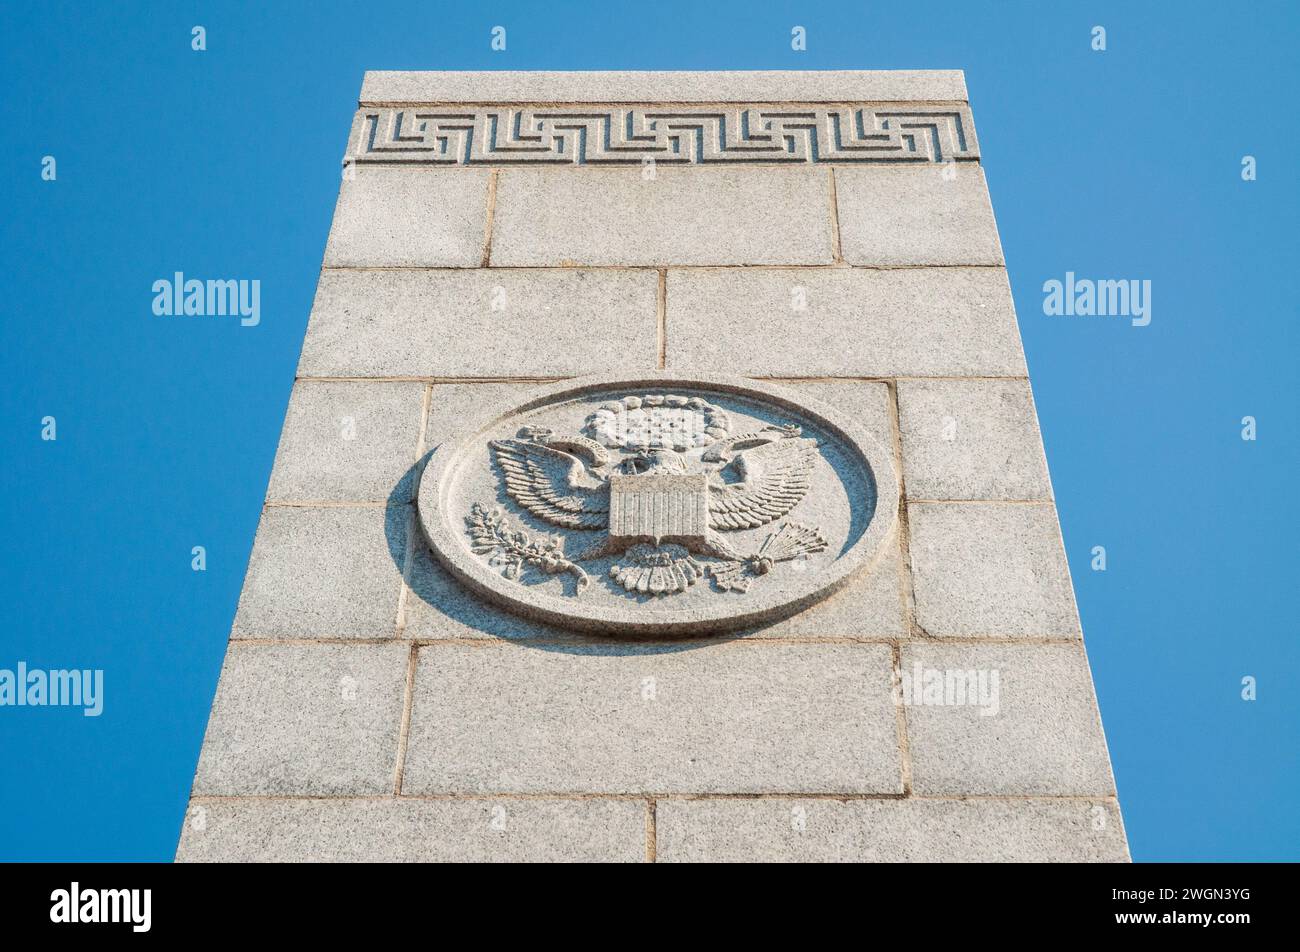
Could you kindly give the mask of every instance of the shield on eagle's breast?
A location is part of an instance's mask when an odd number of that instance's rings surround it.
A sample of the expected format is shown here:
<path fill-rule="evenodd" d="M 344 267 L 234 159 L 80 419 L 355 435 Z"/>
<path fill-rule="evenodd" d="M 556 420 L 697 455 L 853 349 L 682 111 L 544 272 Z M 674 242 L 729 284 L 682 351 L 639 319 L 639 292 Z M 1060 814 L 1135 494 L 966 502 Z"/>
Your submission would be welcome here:
<path fill-rule="evenodd" d="M 614 543 L 630 545 L 640 542 L 671 542 L 694 548 L 704 543 L 709 527 L 708 474 L 656 474 L 634 475 L 613 474 L 610 479 L 609 534 Z"/>

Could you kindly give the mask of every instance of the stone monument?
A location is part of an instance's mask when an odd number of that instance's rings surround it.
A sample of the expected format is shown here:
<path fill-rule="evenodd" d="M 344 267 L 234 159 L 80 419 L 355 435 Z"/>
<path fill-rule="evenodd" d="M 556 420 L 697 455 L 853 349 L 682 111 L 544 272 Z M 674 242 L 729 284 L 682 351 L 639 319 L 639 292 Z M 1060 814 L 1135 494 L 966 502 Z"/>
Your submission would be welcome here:
<path fill-rule="evenodd" d="M 1127 860 L 1127 848 L 965 84 L 960 71 L 659 73 L 375 72 L 366 74 L 306 338 L 178 849 L 178 860 Z"/>

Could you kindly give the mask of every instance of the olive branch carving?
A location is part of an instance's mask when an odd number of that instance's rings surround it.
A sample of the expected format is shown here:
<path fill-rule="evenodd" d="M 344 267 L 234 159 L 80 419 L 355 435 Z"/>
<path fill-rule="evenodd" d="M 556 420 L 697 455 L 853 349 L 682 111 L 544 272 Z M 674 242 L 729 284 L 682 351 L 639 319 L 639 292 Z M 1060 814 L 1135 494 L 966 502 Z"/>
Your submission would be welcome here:
<path fill-rule="evenodd" d="M 574 575 L 578 591 L 582 591 L 589 583 L 589 577 L 581 567 L 565 558 L 561 541 L 551 537 L 534 540 L 524 531 L 512 528 L 501 508 L 486 509 L 481 503 L 474 503 L 466 520 L 471 541 L 471 549 L 475 554 L 486 556 L 488 564 L 501 570 L 504 577 L 519 583 L 525 566 L 533 566 L 548 575 L 567 573 Z"/>

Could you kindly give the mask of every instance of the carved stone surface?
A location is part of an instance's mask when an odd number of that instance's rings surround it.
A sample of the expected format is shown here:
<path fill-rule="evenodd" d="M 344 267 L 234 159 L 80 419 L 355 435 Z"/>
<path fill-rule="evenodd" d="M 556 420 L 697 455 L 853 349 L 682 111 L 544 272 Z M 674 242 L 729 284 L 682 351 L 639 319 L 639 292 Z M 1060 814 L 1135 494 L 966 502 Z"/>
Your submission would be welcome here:
<path fill-rule="evenodd" d="M 471 589 L 528 618 L 582 629 L 623 633 L 710 633 L 777 620 L 822 600 L 875 561 L 896 519 L 898 488 L 891 455 L 854 422 L 804 396 L 758 383 L 727 378 L 589 379 L 549 387 L 515 408 L 500 408 L 471 423 L 431 457 L 419 488 L 419 518 L 437 560 Z"/>
<path fill-rule="evenodd" d="M 358 163 L 413 163 L 447 165 L 557 164 L 566 165 L 640 164 L 649 159 L 668 164 L 760 163 L 931 163 L 979 159 L 969 108 L 964 105 L 781 105 L 711 107 L 668 105 L 602 106 L 365 108 L 356 113 L 347 160 Z"/>

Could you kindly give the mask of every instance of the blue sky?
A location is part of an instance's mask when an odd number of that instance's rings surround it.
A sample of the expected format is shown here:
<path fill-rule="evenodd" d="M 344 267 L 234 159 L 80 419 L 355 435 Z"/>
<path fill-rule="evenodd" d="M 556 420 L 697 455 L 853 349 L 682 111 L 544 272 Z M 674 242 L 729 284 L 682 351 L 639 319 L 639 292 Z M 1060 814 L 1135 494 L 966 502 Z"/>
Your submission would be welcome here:
<path fill-rule="evenodd" d="M 1295 618 L 1297 423 L 1296 173 L 1297 7 L 1289 4 L 1127 3 L 432 3 L 414 3 L 5 4 L 0 14 L 4 294 L 0 401 L 5 485 L 0 493 L 0 664 L 105 669 L 105 712 L 97 719 L 63 708 L 0 708 L 0 859 L 169 859 L 172 854 L 287 403 L 334 202 L 349 124 L 364 69 L 557 69 L 964 68 L 1004 247 L 1131 847 L 1136 860 L 1300 859 L 1300 652 Z M 153 316 L 151 283 L 174 272 L 261 280 L 261 324 Z M 1152 281 L 1152 323 L 1044 316 L 1042 283 L 1066 274 Z M 1092 546 L 1106 546 L 1108 571 L 1090 571 Z M 190 571 L 193 545 L 207 547 L 207 572 Z M 507 51 L 489 49 L 492 26 L 507 27 Z M 207 51 L 190 50 L 193 25 L 207 28 Z M 1242 156 L 1256 156 L 1258 180 L 1241 180 Z M 806 27 L 807 51 L 790 49 L 792 26 Z M 1258 678 L 1258 700 L 1240 699 L 1244 676 Z M 1258 439 L 1241 440 L 1241 418 L 1256 417 Z M 1093 26 L 1107 28 L 1107 50 L 1090 49 Z M 57 441 L 40 439 L 44 416 L 57 418 Z M 44 155 L 56 157 L 57 180 L 41 180 Z"/>

